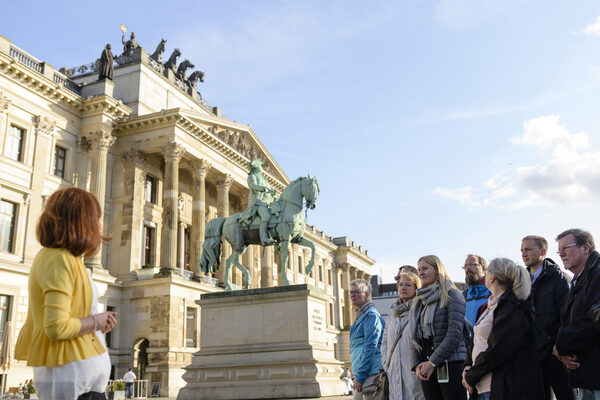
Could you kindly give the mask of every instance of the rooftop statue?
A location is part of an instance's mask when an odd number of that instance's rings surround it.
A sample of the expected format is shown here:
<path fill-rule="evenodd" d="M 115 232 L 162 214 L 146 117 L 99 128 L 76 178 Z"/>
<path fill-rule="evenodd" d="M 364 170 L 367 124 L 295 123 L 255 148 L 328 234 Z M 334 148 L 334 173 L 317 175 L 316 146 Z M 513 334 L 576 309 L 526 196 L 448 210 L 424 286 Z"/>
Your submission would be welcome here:
<path fill-rule="evenodd" d="M 157 46 L 155 51 L 152 55 L 148 56 L 159 63 L 162 63 L 162 54 L 166 49 L 166 42 L 168 42 L 164 39 L 162 39 Z"/>
<path fill-rule="evenodd" d="M 167 62 L 164 65 L 165 69 L 169 69 L 173 71 L 173 73 L 176 73 L 175 68 L 175 67 L 177 63 L 177 59 L 181 54 L 180 50 L 176 48 L 173 51 Z"/>
<path fill-rule="evenodd" d="M 197 85 L 197 81 L 204 82 L 204 72 L 200 71 L 194 71 L 190 76 L 187 81 L 188 86 L 194 90 L 196 89 Z"/>
<path fill-rule="evenodd" d="M 235 265 L 243 274 L 243 280 L 250 286 L 250 276 L 247 268 L 240 264 L 239 258 L 244 252 L 248 245 L 264 243 L 260 230 L 261 225 L 267 220 L 268 233 L 279 247 L 281 252 L 281 263 L 283 267 L 287 264 L 290 243 L 295 243 L 311 249 L 311 258 L 309 263 L 306 267 L 306 274 L 310 273 L 314 265 L 315 251 L 314 244 L 310 241 L 303 237 L 305 222 L 302 214 L 303 200 L 307 209 L 313 209 L 316 205 L 319 189 L 317 179 L 309 177 L 300 177 L 290 183 L 283 191 L 278 199 L 273 200 L 273 190 L 257 178 L 259 182 L 251 184 L 252 196 L 248 209 L 245 211 L 226 218 L 216 218 L 209 221 L 206 226 L 205 239 L 200 264 L 201 270 L 212 273 L 218 268 L 221 254 L 221 235 L 231 244 L 232 250 L 231 256 L 227 258 L 225 265 L 225 284 L 227 290 L 231 290 L 229 279 L 231 266 Z M 286 268 L 282 267 L 280 280 L 284 285 L 289 285 Z M 262 160 L 254 160 L 248 164 L 262 165 Z M 250 176 L 257 171 L 256 167 L 250 171 L 249 182 L 250 187 Z M 255 203 L 251 200 L 257 195 Z M 258 211 L 262 206 L 264 211 Z M 249 217 L 250 223 L 246 223 Z M 265 206 L 270 203 L 270 207 Z"/>
<path fill-rule="evenodd" d="M 187 81 L 187 69 L 190 68 L 194 68 L 195 66 L 187 59 L 180 63 L 180 64 L 175 75 L 179 79 L 184 82 Z"/>
<path fill-rule="evenodd" d="M 125 41 L 124 31 L 122 37 L 122 42 L 124 46 L 122 55 L 128 56 L 133 54 L 134 51 L 139 45 L 135 39 L 135 32 L 132 32 L 130 36 L 130 40 Z"/>
<path fill-rule="evenodd" d="M 102 52 L 98 65 L 98 70 L 99 74 L 98 78 L 99 80 L 103 79 L 107 79 L 112 80 L 114 71 L 113 66 L 114 59 L 111 50 L 111 45 L 107 44 L 105 48 Z"/>

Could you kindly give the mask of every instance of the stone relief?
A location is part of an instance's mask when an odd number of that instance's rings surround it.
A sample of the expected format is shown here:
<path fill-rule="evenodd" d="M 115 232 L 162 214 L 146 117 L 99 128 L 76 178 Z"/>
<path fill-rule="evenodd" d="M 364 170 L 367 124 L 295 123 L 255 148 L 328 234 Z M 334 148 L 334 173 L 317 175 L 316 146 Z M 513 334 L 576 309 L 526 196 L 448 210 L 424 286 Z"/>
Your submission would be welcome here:
<path fill-rule="evenodd" d="M 0 91 L 0 114 L 2 114 L 7 111 L 11 103 L 11 100 Z"/>
<path fill-rule="evenodd" d="M 43 133 L 47 135 L 52 133 L 55 129 L 56 125 L 56 121 L 50 121 L 47 117 L 43 117 L 40 115 L 38 115 L 34 117 L 34 122 L 36 129 L 37 132 L 39 132 Z"/>

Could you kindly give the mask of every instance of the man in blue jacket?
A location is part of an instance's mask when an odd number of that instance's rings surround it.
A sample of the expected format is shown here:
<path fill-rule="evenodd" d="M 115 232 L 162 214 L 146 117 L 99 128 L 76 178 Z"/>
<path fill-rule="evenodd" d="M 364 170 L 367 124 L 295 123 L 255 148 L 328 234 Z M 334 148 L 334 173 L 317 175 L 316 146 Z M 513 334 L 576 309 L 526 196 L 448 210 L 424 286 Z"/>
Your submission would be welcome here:
<path fill-rule="evenodd" d="M 371 301 L 372 286 L 366 279 L 355 279 L 350 284 L 350 292 L 351 300 L 356 316 L 350 330 L 350 352 L 353 374 L 354 400 L 372 400 L 372 393 L 368 393 L 374 377 L 383 368 L 380 349 L 382 341 L 385 322 Z"/>
<path fill-rule="evenodd" d="M 465 281 L 468 287 L 463 292 L 463 296 L 465 297 L 466 305 L 465 317 L 470 321 L 472 326 L 475 326 L 478 311 L 481 306 L 486 303 L 488 298 L 491 294 L 485 285 L 485 271 L 487 264 L 486 260 L 482 257 L 474 254 L 469 254 L 466 259 L 463 268 L 465 271 Z"/>

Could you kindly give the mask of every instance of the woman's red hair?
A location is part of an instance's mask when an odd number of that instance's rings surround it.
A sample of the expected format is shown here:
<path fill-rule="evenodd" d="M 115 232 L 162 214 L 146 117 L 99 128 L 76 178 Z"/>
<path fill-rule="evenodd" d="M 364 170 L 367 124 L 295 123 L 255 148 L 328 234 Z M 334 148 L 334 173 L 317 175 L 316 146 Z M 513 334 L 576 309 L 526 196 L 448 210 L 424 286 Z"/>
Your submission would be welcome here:
<path fill-rule="evenodd" d="M 36 231 L 37 237 L 42 246 L 50 248 L 64 248 L 68 250 L 75 256 L 82 256 L 89 257 L 95 255 L 100 248 L 103 239 L 100 224 L 102 213 L 99 202 L 94 195 L 85 190 L 74 187 L 70 187 L 58 190 L 49 197 L 37 225 Z"/>

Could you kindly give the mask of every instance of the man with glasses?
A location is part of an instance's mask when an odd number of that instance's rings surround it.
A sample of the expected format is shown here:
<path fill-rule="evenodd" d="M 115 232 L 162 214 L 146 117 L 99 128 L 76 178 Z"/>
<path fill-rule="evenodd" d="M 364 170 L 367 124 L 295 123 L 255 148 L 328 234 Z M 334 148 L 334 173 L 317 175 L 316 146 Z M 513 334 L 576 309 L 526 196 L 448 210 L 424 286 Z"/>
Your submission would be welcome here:
<path fill-rule="evenodd" d="M 380 349 L 382 342 L 385 322 L 371 301 L 372 286 L 366 279 L 355 279 L 350 284 L 350 292 L 351 300 L 356 316 L 350 330 L 350 352 L 353 374 L 354 400 L 372 400 L 374 387 L 373 378 L 383 369 Z"/>
<path fill-rule="evenodd" d="M 567 299 L 569 288 L 568 280 L 566 276 L 554 261 L 546 257 L 548 245 L 546 239 L 540 236 L 530 235 L 522 238 L 521 251 L 522 258 L 532 281 L 531 292 L 530 296 L 533 303 L 538 351 L 540 357 L 545 399 L 551 400 L 550 386 L 558 400 L 574 400 L 573 391 L 569 388 L 568 373 L 564 365 L 555 357 L 551 353 L 560 324 L 560 313 Z"/>
<path fill-rule="evenodd" d="M 485 285 L 485 270 L 487 263 L 483 257 L 473 254 L 469 254 L 466 259 L 463 268 L 465 271 L 465 281 L 468 287 L 463 291 L 463 295 L 465 298 L 466 306 L 465 317 L 470 321 L 472 326 L 475 326 L 476 321 L 479 308 L 486 303 L 488 298 L 491 294 L 489 290 Z"/>
<path fill-rule="evenodd" d="M 565 364 L 569 371 L 570 385 L 578 390 L 578 399 L 585 400 L 600 400 L 600 331 L 596 328 L 591 316 L 592 307 L 600 302 L 600 253 L 596 252 L 592 235 L 588 232 L 578 229 L 568 229 L 557 236 L 558 246 L 558 251 L 565 268 L 574 274 L 566 304 L 561 313 L 561 326 L 558 332 L 553 353 Z"/>

